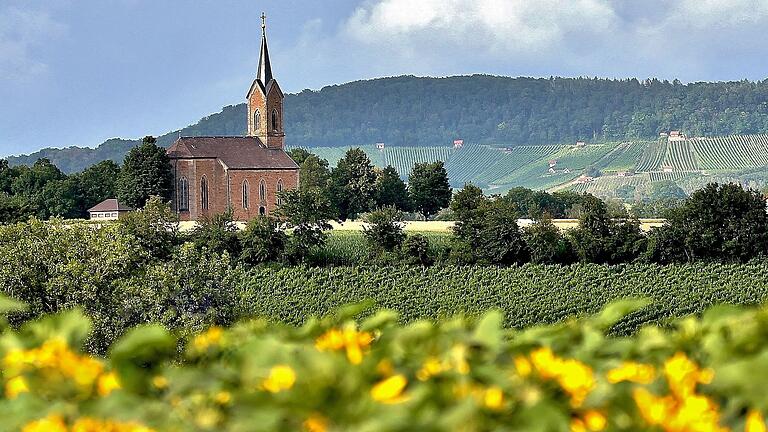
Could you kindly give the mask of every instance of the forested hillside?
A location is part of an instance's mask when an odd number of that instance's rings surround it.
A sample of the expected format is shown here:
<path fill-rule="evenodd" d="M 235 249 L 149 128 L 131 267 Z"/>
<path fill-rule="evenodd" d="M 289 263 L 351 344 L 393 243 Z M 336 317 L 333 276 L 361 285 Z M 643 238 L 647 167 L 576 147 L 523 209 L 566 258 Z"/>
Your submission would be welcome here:
<path fill-rule="evenodd" d="M 290 146 L 313 147 L 364 145 L 380 142 L 398 146 L 429 147 L 449 145 L 453 139 L 462 138 L 468 143 L 507 146 L 572 143 L 577 140 L 603 141 L 656 138 L 660 131 L 679 129 L 692 136 L 768 133 L 768 80 L 753 83 L 748 81 L 686 84 L 655 80 L 616 80 L 581 78 L 514 78 L 477 75 L 445 78 L 421 78 L 409 76 L 353 82 L 285 96 L 287 141 Z M 105 149 L 44 150 L 28 157 L 14 158 L 10 162 L 30 164 L 40 157 L 47 157 L 67 172 L 78 171 L 99 160 L 109 158 L 118 161 L 135 141 L 109 140 Z M 245 132 L 245 105 L 228 106 L 179 132 L 184 135 L 237 135 Z M 178 136 L 179 130 L 160 137 L 159 142 L 167 146 Z"/>

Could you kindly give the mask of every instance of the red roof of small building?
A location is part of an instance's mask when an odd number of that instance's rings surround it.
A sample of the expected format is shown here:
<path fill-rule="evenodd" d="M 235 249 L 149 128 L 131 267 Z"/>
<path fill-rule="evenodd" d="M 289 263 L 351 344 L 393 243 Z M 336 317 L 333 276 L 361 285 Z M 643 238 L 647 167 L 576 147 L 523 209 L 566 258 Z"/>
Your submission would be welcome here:
<path fill-rule="evenodd" d="M 107 199 L 88 210 L 88 212 L 118 212 L 131 211 L 135 209 L 120 203 L 117 199 Z"/>
<path fill-rule="evenodd" d="M 218 159 L 230 169 L 299 169 L 298 165 L 293 161 L 283 149 L 270 148 L 266 146 L 256 137 L 181 137 L 166 151 L 171 159 Z"/>

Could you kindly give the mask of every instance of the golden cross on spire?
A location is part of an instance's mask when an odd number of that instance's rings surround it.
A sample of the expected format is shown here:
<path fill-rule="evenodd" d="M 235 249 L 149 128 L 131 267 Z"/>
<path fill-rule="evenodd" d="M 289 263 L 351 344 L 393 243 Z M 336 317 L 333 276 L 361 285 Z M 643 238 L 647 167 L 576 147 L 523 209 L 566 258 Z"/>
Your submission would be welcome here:
<path fill-rule="evenodd" d="M 265 29 L 266 27 L 266 15 L 263 11 L 261 16 L 262 22 L 262 29 Z"/>

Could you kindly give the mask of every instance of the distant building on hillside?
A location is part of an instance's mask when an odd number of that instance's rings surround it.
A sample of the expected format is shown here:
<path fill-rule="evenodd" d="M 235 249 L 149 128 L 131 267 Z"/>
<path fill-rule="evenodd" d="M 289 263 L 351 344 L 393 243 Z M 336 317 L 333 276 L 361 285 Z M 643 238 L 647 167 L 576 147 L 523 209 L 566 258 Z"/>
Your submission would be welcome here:
<path fill-rule="evenodd" d="M 575 145 L 577 147 L 582 148 L 580 147 L 584 147 L 588 144 L 584 141 L 577 141 Z"/>
<path fill-rule="evenodd" d="M 385 148 L 385 143 L 379 142 L 381 143 L 376 143 L 376 149 L 379 150 L 384 150 Z"/>
<path fill-rule="evenodd" d="M 583 184 L 589 183 L 593 181 L 594 179 L 593 177 L 585 175 L 581 175 L 576 181 L 576 183 Z"/>
<path fill-rule="evenodd" d="M 554 168 L 557 164 L 557 160 L 552 159 L 554 160 L 548 160 L 549 166 L 549 168 Z"/>
<path fill-rule="evenodd" d="M 454 149 L 458 149 L 463 147 L 464 145 L 464 140 L 462 139 L 457 139 L 453 141 L 453 145 Z"/>
<path fill-rule="evenodd" d="M 670 173 L 674 171 L 674 168 L 671 166 L 666 166 L 662 167 L 663 172 L 668 173 Z"/>
<path fill-rule="evenodd" d="M 91 220 L 97 220 L 101 221 L 116 220 L 120 218 L 129 212 L 134 210 L 134 209 L 121 203 L 116 199 L 107 199 L 88 210 L 89 214 Z"/>
<path fill-rule="evenodd" d="M 685 141 L 686 139 L 686 135 L 680 131 L 671 131 L 669 134 L 668 141 L 671 142 Z"/>

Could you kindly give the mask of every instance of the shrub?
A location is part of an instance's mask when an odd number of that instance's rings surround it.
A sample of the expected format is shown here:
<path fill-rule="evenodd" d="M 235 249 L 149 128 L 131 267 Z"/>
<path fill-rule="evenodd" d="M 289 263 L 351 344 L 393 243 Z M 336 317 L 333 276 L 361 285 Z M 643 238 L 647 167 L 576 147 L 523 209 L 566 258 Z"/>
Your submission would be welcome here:
<path fill-rule="evenodd" d="M 405 259 L 404 262 L 426 266 L 431 265 L 434 261 L 430 254 L 430 246 L 428 238 L 419 234 L 415 234 L 413 235 L 409 235 L 402 244 L 402 253 Z"/>
<path fill-rule="evenodd" d="M 406 236 L 403 229 L 402 221 L 403 217 L 402 212 L 393 206 L 381 208 L 365 215 L 364 220 L 369 224 L 363 228 L 363 234 L 366 239 L 371 251 L 375 254 L 379 254 L 382 252 L 392 252 L 401 246 Z"/>
<path fill-rule="evenodd" d="M 226 252 L 234 256 L 238 256 L 241 247 L 238 235 L 238 229 L 232 218 L 232 211 L 229 210 L 223 213 L 210 216 L 205 216 L 199 220 L 189 237 L 194 244 L 199 249 L 206 249 L 218 253 Z"/>
<path fill-rule="evenodd" d="M 280 227 L 276 219 L 269 217 L 259 217 L 250 221 L 240 235 L 240 241 L 242 249 L 240 259 L 244 263 L 252 265 L 270 261 L 277 261 L 283 256 L 287 240 L 287 237 Z"/>

